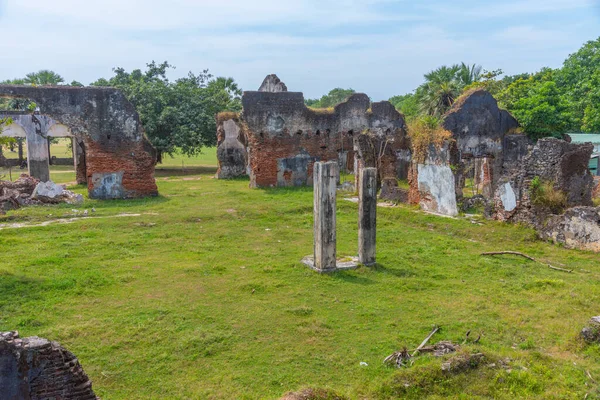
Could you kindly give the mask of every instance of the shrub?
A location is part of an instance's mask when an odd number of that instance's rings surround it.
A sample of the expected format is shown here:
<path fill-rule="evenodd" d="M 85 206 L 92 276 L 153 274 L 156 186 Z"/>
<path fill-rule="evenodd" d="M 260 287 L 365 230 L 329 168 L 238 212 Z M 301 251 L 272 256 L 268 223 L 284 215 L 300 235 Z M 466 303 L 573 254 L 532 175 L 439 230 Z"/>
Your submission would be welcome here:
<path fill-rule="evenodd" d="M 441 120 L 435 117 L 429 116 L 425 116 L 415 120 L 408 125 L 408 132 L 411 140 L 413 151 L 413 158 L 418 162 L 424 161 L 428 151 L 429 146 L 432 144 L 439 148 L 443 147 L 444 142 L 452 138 L 452 134 L 441 127 Z"/>
<path fill-rule="evenodd" d="M 530 195 L 532 204 L 543 207 L 547 207 L 554 213 L 561 213 L 567 206 L 567 196 L 563 191 L 555 189 L 553 182 L 542 180 L 537 176 L 532 179 L 530 186 Z"/>

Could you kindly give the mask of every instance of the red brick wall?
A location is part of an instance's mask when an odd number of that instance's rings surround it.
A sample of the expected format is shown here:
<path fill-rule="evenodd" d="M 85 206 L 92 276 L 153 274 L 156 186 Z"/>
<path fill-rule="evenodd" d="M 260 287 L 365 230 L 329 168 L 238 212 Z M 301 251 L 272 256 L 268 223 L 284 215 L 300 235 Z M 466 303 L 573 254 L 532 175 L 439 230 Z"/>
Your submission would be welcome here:
<path fill-rule="evenodd" d="M 107 142 L 101 143 L 93 141 L 89 138 L 85 138 L 87 176 L 88 188 L 91 192 L 93 188 L 92 176 L 96 173 L 108 173 L 123 172 L 123 179 L 122 183 L 127 197 L 133 197 L 154 196 L 158 194 L 158 190 L 154 178 L 154 170 L 155 160 L 154 151 L 151 146 L 146 140 L 135 142 L 124 143 L 115 141 L 114 143 Z"/>

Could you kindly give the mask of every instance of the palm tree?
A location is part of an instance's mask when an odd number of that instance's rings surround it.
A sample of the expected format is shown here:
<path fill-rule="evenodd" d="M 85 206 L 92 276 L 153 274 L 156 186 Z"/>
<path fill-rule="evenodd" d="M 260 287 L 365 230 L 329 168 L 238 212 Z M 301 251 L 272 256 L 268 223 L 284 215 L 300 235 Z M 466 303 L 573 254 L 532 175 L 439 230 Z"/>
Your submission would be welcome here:
<path fill-rule="evenodd" d="M 420 104 L 421 112 L 428 115 L 437 116 L 441 116 L 448 110 L 460 93 L 461 89 L 457 79 L 457 75 L 460 70 L 460 65 L 453 65 L 451 66 L 442 66 L 424 75 L 426 82 L 418 89 L 417 94 L 420 100 Z"/>
<path fill-rule="evenodd" d="M 64 81 L 63 77 L 56 73 L 50 70 L 40 70 L 40 71 L 27 74 L 23 82 L 27 84 L 38 85 L 57 85 L 63 83 Z"/>
<path fill-rule="evenodd" d="M 457 72 L 456 77 L 460 84 L 464 87 L 470 85 L 475 82 L 479 81 L 481 79 L 482 71 L 482 66 L 475 64 L 469 65 L 462 62 Z"/>
<path fill-rule="evenodd" d="M 425 85 L 420 95 L 421 112 L 430 116 L 439 117 L 446 113 L 446 112 L 452 105 L 461 92 L 461 89 L 455 80 L 449 80 L 451 81 L 430 82 Z"/>
<path fill-rule="evenodd" d="M 426 82 L 416 91 L 420 101 L 421 112 L 425 114 L 438 117 L 447 112 L 466 86 L 478 81 L 481 77 L 482 67 L 475 64 L 469 65 L 464 63 L 447 66 L 442 66 L 424 75 Z"/>

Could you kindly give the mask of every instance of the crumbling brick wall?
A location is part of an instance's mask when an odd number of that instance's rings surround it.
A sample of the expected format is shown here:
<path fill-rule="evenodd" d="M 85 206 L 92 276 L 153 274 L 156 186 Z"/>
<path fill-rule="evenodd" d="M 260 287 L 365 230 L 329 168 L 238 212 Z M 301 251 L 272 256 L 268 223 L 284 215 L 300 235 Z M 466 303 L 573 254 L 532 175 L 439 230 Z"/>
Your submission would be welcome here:
<path fill-rule="evenodd" d="M 532 182 L 536 177 L 538 182 L 551 184 L 556 191 L 564 193 L 565 197 L 564 209 L 577 206 L 592 206 L 593 177 L 588 169 L 588 163 L 593 150 L 593 145 L 589 143 L 583 144 L 577 144 L 554 138 L 545 138 L 539 140 L 528 155 L 523 158 L 518 167 L 505 168 L 505 172 L 499 181 L 494 197 L 494 218 L 503 221 L 523 222 L 537 227 L 541 226 L 553 211 L 544 206 L 532 203 Z"/>
<path fill-rule="evenodd" d="M 16 400 L 20 399 L 41 400 L 53 399 L 68 400 L 93 400 L 97 399 L 92 388 L 92 384 L 75 355 L 65 349 L 57 343 L 36 337 L 20 339 L 17 332 L 0 332 L 0 398 L 4 400 Z"/>
<path fill-rule="evenodd" d="M 131 198 L 157 195 L 158 191 L 154 178 L 154 167 L 157 153 L 145 136 L 139 117 L 134 107 L 119 90 L 112 88 L 88 87 L 41 87 L 10 85 L 0 85 L 0 97 L 13 97 L 26 98 L 35 101 L 42 113 L 69 127 L 73 135 L 83 141 L 85 149 L 86 174 L 90 198 L 108 199 L 113 198 Z"/>
<path fill-rule="evenodd" d="M 378 136 L 392 135 L 405 133 L 405 123 L 402 117 L 389 102 L 371 103 L 365 94 L 354 94 L 347 101 L 337 105 L 334 109 L 322 110 L 311 109 L 305 106 L 303 94 L 295 92 L 260 92 L 245 92 L 242 98 L 243 107 L 242 118 L 247 127 L 248 149 L 248 163 L 252 187 L 289 186 L 312 185 L 312 167 L 315 161 L 338 161 L 342 170 L 354 171 L 354 160 L 353 137 L 367 130 Z"/>

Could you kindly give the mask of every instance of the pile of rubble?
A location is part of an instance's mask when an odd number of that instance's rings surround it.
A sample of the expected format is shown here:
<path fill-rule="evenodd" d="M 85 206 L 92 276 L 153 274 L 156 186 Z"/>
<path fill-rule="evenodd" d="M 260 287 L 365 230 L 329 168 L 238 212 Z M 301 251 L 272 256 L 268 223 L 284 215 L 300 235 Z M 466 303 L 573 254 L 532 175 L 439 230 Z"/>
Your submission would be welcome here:
<path fill-rule="evenodd" d="M 60 203 L 77 204 L 83 203 L 83 195 L 67 190 L 65 186 L 56 184 L 52 181 L 42 182 L 23 173 L 16 181 L 0 181 L 0 214 L 25 206 L 45 204 L 56 204 Z"/>

